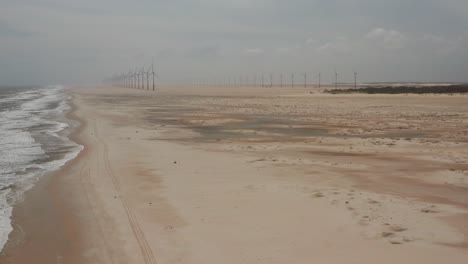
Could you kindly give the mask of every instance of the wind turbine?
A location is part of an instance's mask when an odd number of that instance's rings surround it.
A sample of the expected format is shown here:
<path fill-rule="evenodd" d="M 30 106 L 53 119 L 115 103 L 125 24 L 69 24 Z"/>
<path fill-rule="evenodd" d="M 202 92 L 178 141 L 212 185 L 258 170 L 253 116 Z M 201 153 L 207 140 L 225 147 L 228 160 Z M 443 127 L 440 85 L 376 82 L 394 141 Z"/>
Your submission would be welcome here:
<path fill-rule="evenodd" d="M 128 88 L 129 84 L 128 86 L 129 83 L 128 82 L 128 74 L 125 74 L 124 76 L 125 84 L 125 88 Z"/>
<path fill-rule="evenodd" d="M 127 74 L 127 88 L 131 88 L 131 75 L 130 70 Z"/>
<path fill-rule="evenodd" d="M 139 74 L 138 69 L 136 68 L 134 73 L 135 79 L 136 89 L 140 89 Z"/>
<path fill-rule="evenodd" d="M 295 78 L 294 74 L 291 74 L 291 78 L 292 88 L 294 88 L 294 76 Z"/>
<path fill-rule="evenodd" d="M 143 90 L 144 90 L 144 78 L 143 74 L 144 70 L 143 69 L 143 73 L 141 69 L 140 69 L 138 73 L 138 80 L 141 86 L 139 88 Z"/>
<path fill-rule="evenodd" d="M 145 90 L 145 81 L 144 83 L 145 69 L 143 65 L 141 72 L 140 72 L 142 84 L 142 89 Z"/>
<path fill-rule="evenodd" d="M 270 87 L 273 87 L 273 74 L 270 74 Z"/>
<path fill-rule="evenodd" d="M 140 89 L 140 80 L 139 75 L 140 75 L 138 71 L 138 68 L 136 68 L 135 71 L 136 84 L 137 84 L 136 88 L 139 89 Z"/>
<path fill-rule="evenodd" d="M 153 59 L 152 66 L 152 79 L 153 91 L 155 91 L 155 76 L 159 78 L 155 73 L 154 70 L 154 61 Z"/>
<path fill-rule="evenodd" d="M 335 76 L 335 89 L 337 89 L 338 83 L 338 74 L 336 70 L 337 69 L 334 70 Z"/>
<path fill-rule="evenodd" d="M 137 84 L 137 89 L 140 89 L 140 72 L 139 74 L 138 69 L 136 69 L 135 76 L 136 76 Z"/>
<path fill-rule="evenodd" d="M 354 89 L 358 88 L 357 87 L 357 72 L 354 71 Z"/>
<path fill-rule="evenodd" d="M 133 72 L 132 74 L 131 70 L 129 70 L 129 87 L 132 88 L 133 88 Z"/>
<path fill-rule="evenodd" d="M 318 78 L 318 87 L 320 90 L 321 86 L 321 74 L 319 71 Z"/>
<path fill-rule="evenodd" d="M 136 68 L 134 72 L 133 71 L 134 87 L 135 89 L 139 89 L 139 83 L 137 77 L 137 73 Z"/>
<path fill-rule="evenodd" d="M 280 77 L 280 86 L 282 89 L 283 85 L 283 75 L 281 72 Z"/>
<path fill-rule="evenodd" d="M 147 90 L 149 90 L 149 79 L 150 71 L 150 67 L 148 67 L 146 74 L 146 80 L 147 86 Z"/>
<path fill-rule="evenodd" d="M 307 73 L 305 73 L 303 74 L 304 80 L 304 88 L 307 88 Z"/>

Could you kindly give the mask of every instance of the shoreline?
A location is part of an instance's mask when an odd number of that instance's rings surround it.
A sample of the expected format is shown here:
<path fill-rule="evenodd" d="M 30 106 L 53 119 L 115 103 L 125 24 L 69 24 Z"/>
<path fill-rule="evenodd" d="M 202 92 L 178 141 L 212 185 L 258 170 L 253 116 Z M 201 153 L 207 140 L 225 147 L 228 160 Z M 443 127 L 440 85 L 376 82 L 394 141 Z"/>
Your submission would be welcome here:
<path fill-rule="evenodd" d="M 8 249 L 5 256 L 0 256 L 1 263 L 90 263 L 204 263 L 256 263 L 261 260 L 267 263 L 297 263 L 329 261 L 333 263 L 390 263 L 410 259 L 414 263 L 439 263 L 443 260 L 459 263 L 468 255 L 465 230 L 462 222 L 467 219 L 465 196 L 460 190 L 468 187 L 467 182 L 457 180 L 466 167 L 460 163 L 465 155 L 462 135 L 455 139 L 451 132 L 434 144 L 416 137 L 411 139 L 356 138 L 337 136 L 320 136 L 304 137 L 294 131 L 307 125 L 287 115 L 311 100 L 335 111 L 320 126 L 334 133 L 349 132 L 351 125 L 336 120 L 347 106 L 335 104 L 342 97 L 261 97 L 255 98 L 235 97 L 238 91 L 229 90 L 230 96 L 211 97 L 209 88 L 203 97 L 174 97 L 172 93 L 164 90 L 157 96 L 117 88 L 87 89 L 74 89 L 69 118 L 81 122 L 71 135 L 71 139 L 84 147 L 77 157 L 56 172 L 43 178 L 26 195 L 26 201 L 14 209 L 15 219 L 32 238 L 19 246 Z M 390 96 L 373 99 L 370 103 L 358 97 L 357 107 L 351 101 L 346 104 L 366 110 L 364 102 L 370 106 L 390 105 L 403 97 Z M 262 104 L 278 104 L 270 118 L 258 119 L 263 110 Z M 462 100 L 455 98 L 433 97 L 419 103 L 433 107 L 431 100 L 458 102 L 464 107 Z M 458 155 L 439 156 L 447 148 Z M 362 133 L 368 129 L 358 116 L 358 122 Z M 409 106 L 420 97 L 404 98 Z M 291 139 L 286 141 L 280 133 L 290 133 Z M 260 126 L 252 128 L 251 115 Z M 421 127 L 427 130 L 434 129 L 422 122 Z M 285 124 L 280 121 L 282 115 L 289 119 Z M 428 143 L 433 150 L 425 155 Z M 393 127 L 385 127 L 385 131 L 393 131 Z M 341 123 L 343 128 L 329 122 Z M 251 94 L 263 91 L 247 91 Z"/>
<path fill-rule="evenodd" d="M 0 252 L 0 263 L 62 263 L 64 258 L 69 252 L 70 248 L 80 248 L 75 245 L 81 244 L 79 226 L 75 223 L 78 221 L 68 219 L 71 214 L 68 204 L 72 202 L 61 185 L 61 177 L 73 168 L 75 163 L 85 155 L 86 151 L 86 144 L 78 137 L 85 125 L 85 122 L 76 116 L 76 107 L 72 97 L 69 101 L 70 109 L 65 115 L 66 118 L 78 122 L 78 124 L 69 135 L 69 139 L 74 142 L 84 147 L 76 157 L 68 161 L 56 171 L 50 172 L 38 178 L 33 187 L 24 193 L 24 199 L 19 203 L 13 205 L 12 218 L 13 231 L 9 235 L 8 241 Z M 73 230 L 72 234 L 69 233 L 70 225 L 74 226 L 70 230 Z M 69 245 L 75 243 L 74 247 Z M 28 251 L 28 255 L 23 253 Z"/>

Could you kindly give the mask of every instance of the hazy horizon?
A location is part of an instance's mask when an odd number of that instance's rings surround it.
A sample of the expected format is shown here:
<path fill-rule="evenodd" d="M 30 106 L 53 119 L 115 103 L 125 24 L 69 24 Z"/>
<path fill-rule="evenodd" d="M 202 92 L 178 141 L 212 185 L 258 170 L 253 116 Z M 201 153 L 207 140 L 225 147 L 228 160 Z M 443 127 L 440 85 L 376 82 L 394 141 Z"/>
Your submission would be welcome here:
<path fill-rule="evenodd" d="M 433 0 L 333 0 L 296 0 L 290 1 L 268 0 L 203 0 L 159 1 L 142 0 L 137 2 L 118 0 L 84 1 L 34 0 L 0 1 L 0 85 L 92 84 L 119 73 L 125 73 L 136 67 L 149 66 L 154 57 L 157 72 L 163 85 L 199 80 L 219 80 L 229 77 L 264 76 L 284 74 L 286 79 L 294 72 L 299 79 L 301 74 L 307 71 L 309 83 L 316 82 L 316 75 L 321 71 L 323 83 L 332 83 L 334 69 L 339 72 L 339 82 L 352 82 L 354 71 L 358 72 L 359 82 L 468 82 L 468 2 L 460 0 L 439 1 Z"/>

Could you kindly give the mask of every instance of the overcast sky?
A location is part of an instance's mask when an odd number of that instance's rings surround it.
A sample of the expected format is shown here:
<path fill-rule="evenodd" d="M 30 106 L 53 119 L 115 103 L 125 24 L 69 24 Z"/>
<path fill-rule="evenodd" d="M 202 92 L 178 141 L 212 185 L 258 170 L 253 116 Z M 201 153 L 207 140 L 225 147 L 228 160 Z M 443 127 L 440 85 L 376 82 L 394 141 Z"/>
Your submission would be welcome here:
<path fill-rule="evenodd" d="M 287 75 L 307 72 L 311 78 L 321 71 L 324 81 L 330 82 L 335 68 L 341 81 L 352 81 L 354 71 L 358 71 L 359 81 L 396 81 L 457 82 L 468 81 L 468 0 L 172 0 L 0 0 L 0 84 L 7 85 L 40 84 L 93 84 L 115 73 L 127 72 L 131 68 L 150 64 L 153 57 L 162 82 L 167 83 L 196 79 L 221 79 L 226 76 L 240 76 L 283 73 Z"/>

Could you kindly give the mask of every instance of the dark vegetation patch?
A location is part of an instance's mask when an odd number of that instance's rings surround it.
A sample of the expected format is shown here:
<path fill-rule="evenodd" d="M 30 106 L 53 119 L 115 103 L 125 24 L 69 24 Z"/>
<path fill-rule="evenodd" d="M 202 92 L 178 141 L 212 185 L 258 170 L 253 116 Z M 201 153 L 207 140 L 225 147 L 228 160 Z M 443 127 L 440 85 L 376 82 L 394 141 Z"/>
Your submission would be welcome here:
<path fill-rule="evenodd" d="M 325 90 L 326 93 L 335 94 L 348 94 L 352 93 L 375 94 L 443 94 L 464 93 L 468 93 L 468 84 L 464 84 L 460 85 L 438 86 L 428 86 L 424 87 L 412 86 L 401 86 L 397 87 L 393 86 L 377 87 L 364 87 L 353 89 L 331 90 Z"/>

